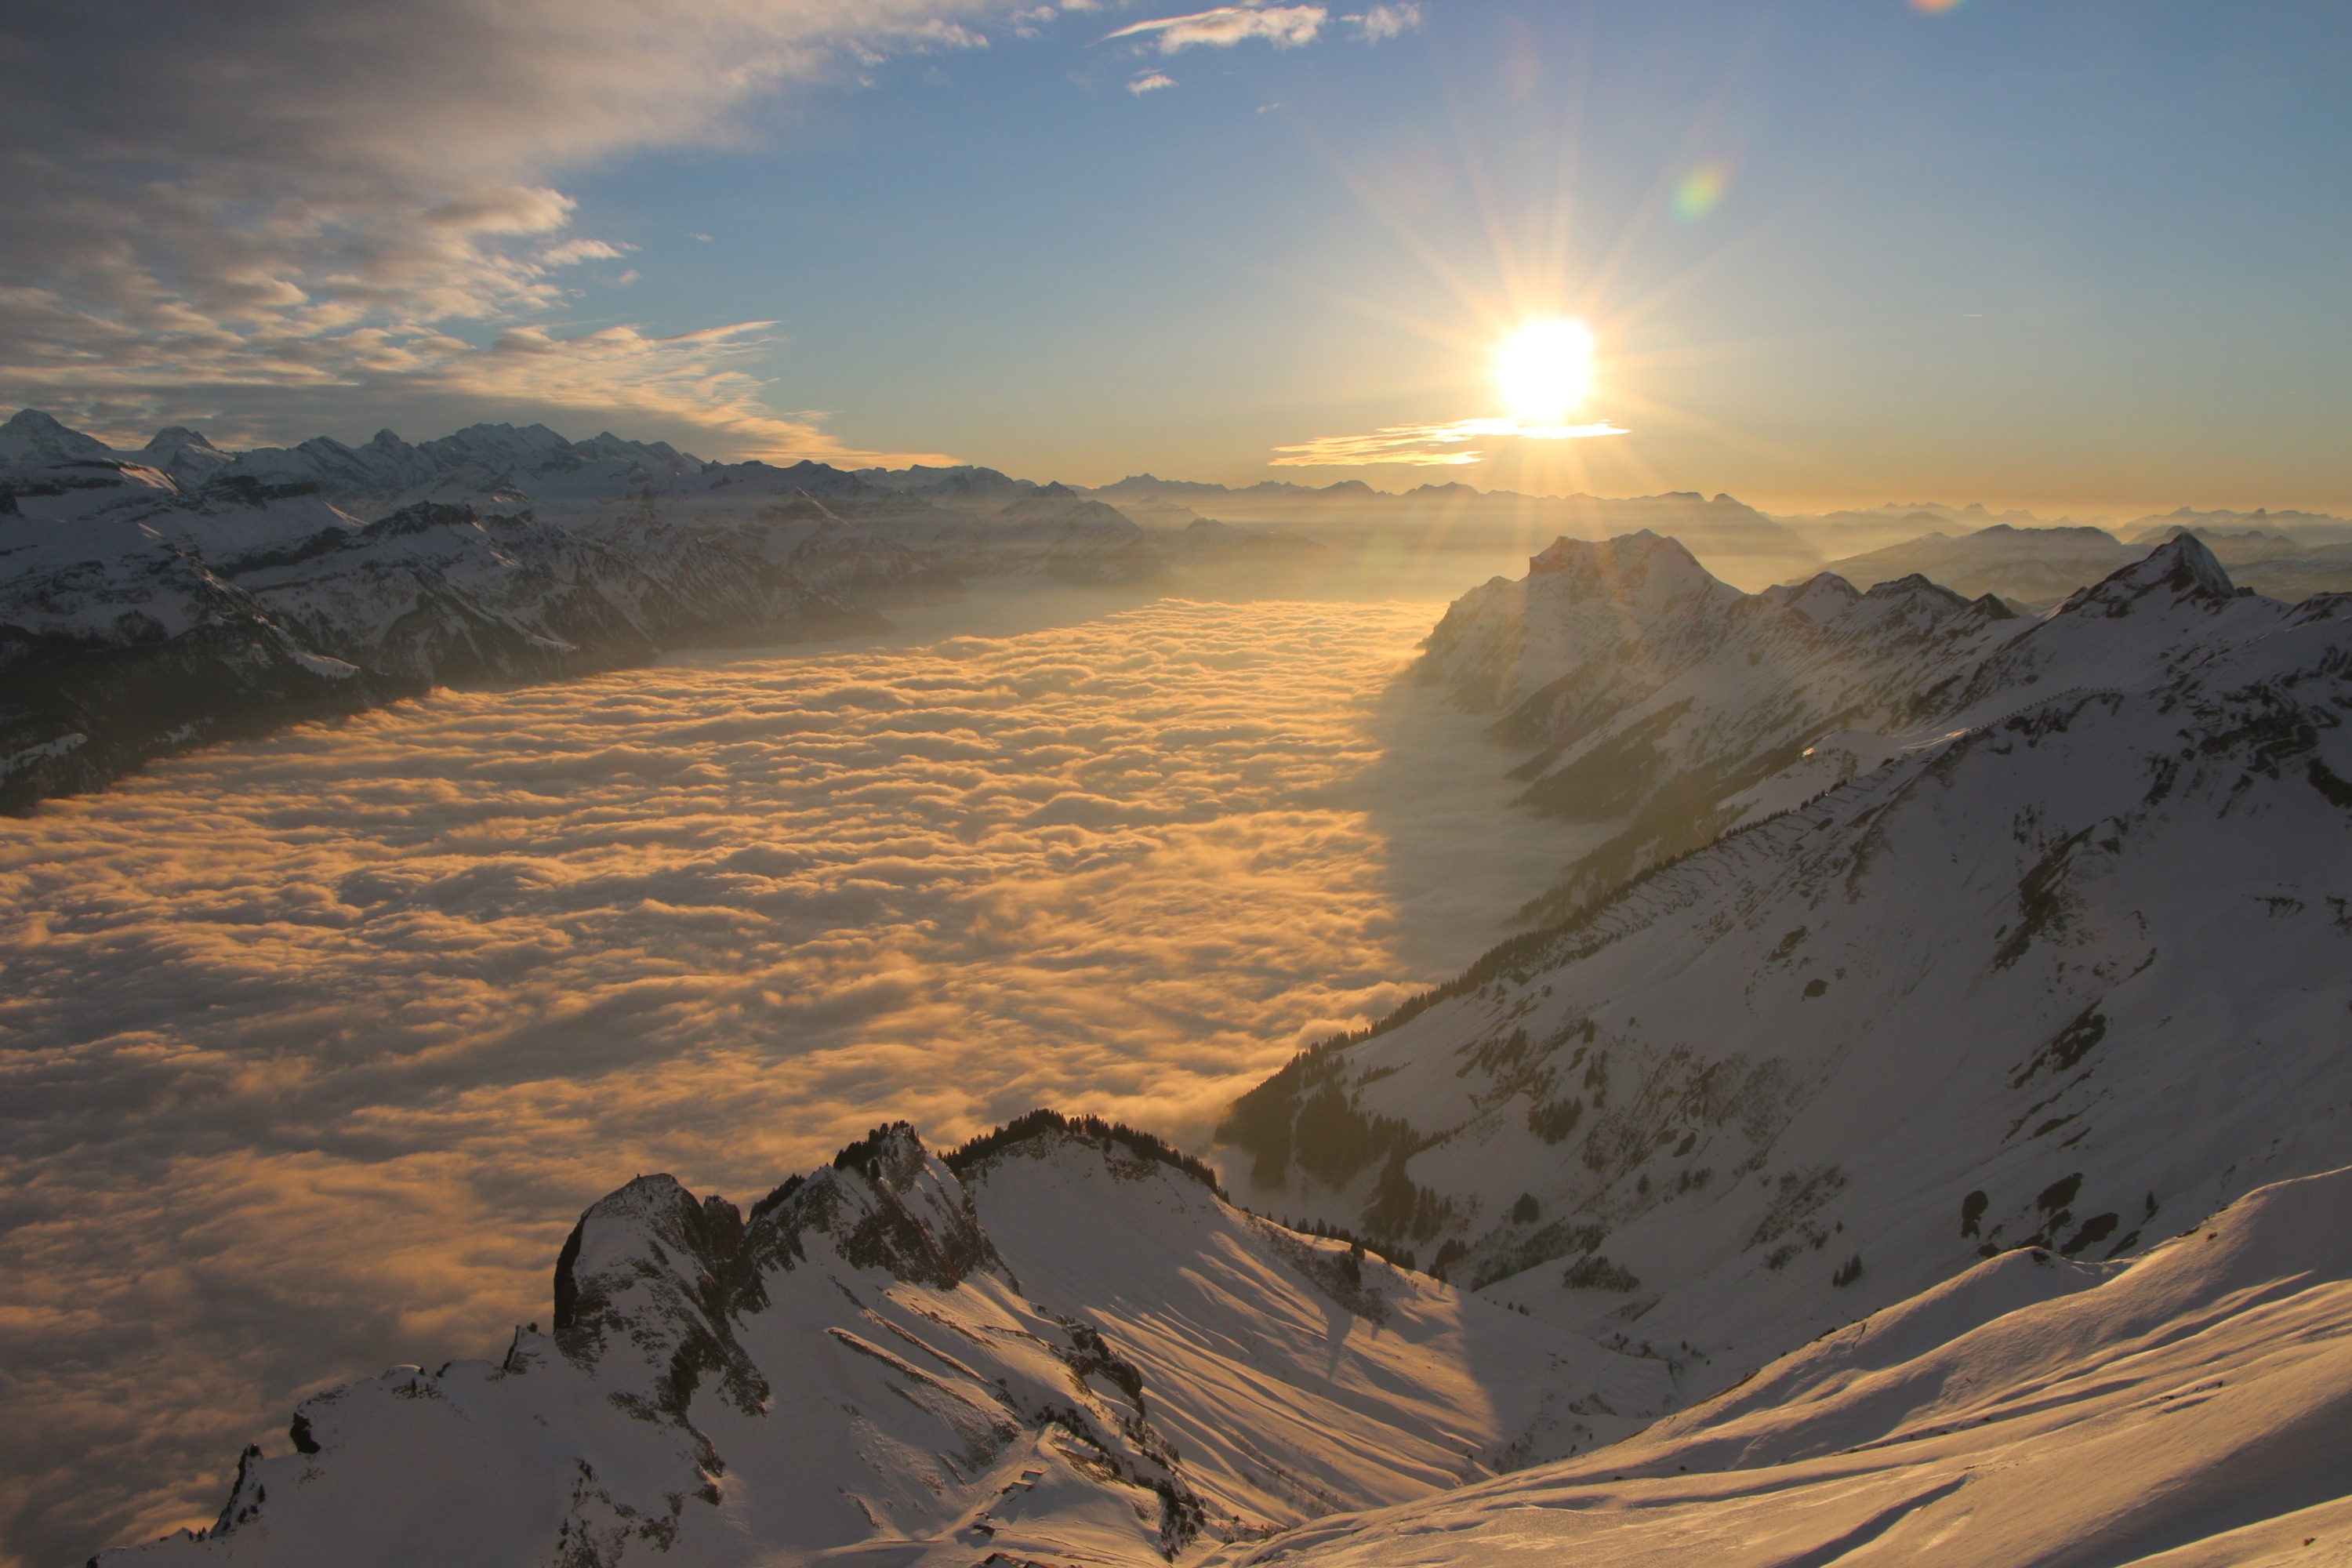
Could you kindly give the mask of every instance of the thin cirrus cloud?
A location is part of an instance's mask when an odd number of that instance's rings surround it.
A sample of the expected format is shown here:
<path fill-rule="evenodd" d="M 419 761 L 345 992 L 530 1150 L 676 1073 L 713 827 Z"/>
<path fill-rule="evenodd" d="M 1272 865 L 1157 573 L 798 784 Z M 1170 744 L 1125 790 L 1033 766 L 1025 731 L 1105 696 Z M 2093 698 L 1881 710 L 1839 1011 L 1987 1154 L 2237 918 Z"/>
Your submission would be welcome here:
<path fill-rule="evenodd" d="M 809 420 L 767 411 L 743 364 L 754 323 L 719 323 L 705 334 L 568 333 L 550 325 L 624 250 L 609 237 L 570 232 L 575 205 L 559 178 L 626 150 L 728 143 L 737 111 L 756 96 L 821 79 L 853 61 L 985 46 L 983 26 L 1017 9 L 1002 0 L 843 0 L 781 6 L 765 0 L 677 0 L 652 26 L 638 0 L 424 0 L 394 9 L 280 0 L 217 6 L 121 0 L 100 18 L 75 0 L 22 0 L 0 21 L 0 403 L 47 405 L 109 434 L 129 436 L 194 412 L 231 440 L 310 433 L 336 410 L 411 409 L 422 423 L 513 395 L 519 353 L 549 376 L 529 405 L 700 426 L 737 451 L 863 458 Z"/>
<path fill-rule="evenodd" d="M 1278 48 L 1301 47 L 1315 41 L 1329 15 L 1326 7 L 1309 5 L 1255 6 L 1222 6 L 1192 14 L 1140 21 L 1105 35 L 1102 43 L 1132 38 L 1150 40 L 1163 55 L 1196 47 L 1229 47 L 1251 39 L 1265 39 Z"/>
<path fill-rule="evenodd" d="M 1149 92 L 1171 88 L 1177 85 L 1174 79 L 1164 73 L 1156 70 L 1138 74 L 1127 85 L 1126 90 L 1134 95 L 1139 96 Z"/>
<path fill-rule="evenodd" d="M 1507 417 L 1485 417 L 1444 424 L 1384 427 L 1370 434 L 1323 437 L 1277 448 L 1270 467 L 1343 467 L 1387 464 L 1437 467 L 1475 465 L 1487 458 L 1487 445 L 1497 440 L 1556 441 L 1596 438 L 1630 433 L 1609 419 L 1577 425 L 1545 425 Z"/>
<path fill-rule="evenodd" d="M 1568 828 L 1494 829 L 1517 786 L 1463 763 L 1481 723 L 1401 676 L 1434 613 L 1432 605 L 1158 603 L 1038 631 L 1011 625 L 946 637 L 986 609 L 931 611 L 930 634 L 782 657 L 717 657 L 524 690 L 456 692 L 172 761 L 100 795 L 47 805 L 0 842 L 0 1563 L 27 1568 L 209 1518 L 240 1446 L 275 1437 L 301 1391 L 395 1363 L 495 1352 L 512 1322 L 544 1318 L 551 1260 L 579 1207 L 641 1170 L 747 1198 L 895 1115 L 950 1140 L 1042 1103 L 1114 1115 L 1197 1142 L 1230 1098 L 1307 1041 L 1366 1021 L 1471 959 L 1569 856 Z"/>

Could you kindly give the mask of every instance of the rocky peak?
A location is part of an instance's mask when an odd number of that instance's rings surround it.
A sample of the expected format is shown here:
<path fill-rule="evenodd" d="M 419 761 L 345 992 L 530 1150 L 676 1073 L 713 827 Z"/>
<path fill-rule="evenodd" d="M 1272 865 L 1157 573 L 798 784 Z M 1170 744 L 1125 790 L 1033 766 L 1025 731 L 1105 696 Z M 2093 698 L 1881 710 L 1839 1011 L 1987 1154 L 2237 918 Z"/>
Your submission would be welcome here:
<path fill-rule="evenodd" d="M 755 1205 L 748 1246 L 763 1268 L 792 1268 L 803 1258 L 810 1237 L 821 1237 L 852 1267 L 883 1268 L 898 1279 L 948 1289 L 976 1270 L 988 1269 L 1011 1278 L 981 1226 L 971 1200 L 953 1171 L 928 1149 L 910 1124 L 901 1121 L 881 1127 L 839 1152 L 830 1166 L 787 1183 Z"/>
<path fill-rule="evenodd" d="M 173 426 L 159 429 L 146 446 L 146 452 L 160 454 L 184 450 L 219 455 L 226 459 L 226 455 L 200 432 L 186 426 Z"/>
<path fill-rule="evenodd" d="M 746 1246 L 744 1222 L 733 1205 L 716 1195 L 699 1199 L 668 1174 L 638 1177 L 584 1211 L 559 1255 L 554 1279 L 554 1339 L 568 1360 L 619 1388 L 614 1397 L 635 1414 L 684 1422 L 686 1407 L 704 1378 L 716 1374 L 724 1396 L 748 1414 L 762 1408 L 768 1395 L 765 1380 L 734 1339 L 734 1319 L 765 1301 Z"/>
<path fill-rule="evenodd" d="M 1727 600 L 1740 596 L 1737 591 L 1719 582 L 1677 541 L 1644 529 L 1601 542 L 1560 538 L 1530 560 L 1528 582 L 1531 592 L 1540 587 L 1654 608 L 1669 600 L 1693 595 Z"/>
<path fill-rule="evenodd" d="M 2235 596 L 2236 586 L 2210 548 L 2191 533 L 2181 532 L 2151 552 L 2144 560 L 2122 569 L 2070 599 L 2061 612 L 2098 607 L 2112 615 L 2125 614 L 2131 603 L 2159 592 L 2173 599 L 2201 598 L 2222 600 Z"/>

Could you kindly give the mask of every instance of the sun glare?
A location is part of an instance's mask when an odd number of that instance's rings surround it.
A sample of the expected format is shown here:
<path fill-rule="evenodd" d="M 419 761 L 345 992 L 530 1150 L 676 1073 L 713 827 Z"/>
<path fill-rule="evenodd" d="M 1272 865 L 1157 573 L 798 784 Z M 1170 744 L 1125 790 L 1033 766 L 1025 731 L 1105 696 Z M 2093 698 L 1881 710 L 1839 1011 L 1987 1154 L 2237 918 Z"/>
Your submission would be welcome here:
<path fill-rule="evenodd" d="M 1500 347 L 1496 359 L 1496 380 L 1508 413 L 1516 418 L 1532 425 L 1558 425 L 1584 400 L 1591 381 L 1593 336 L 1586 323 L 1570 317 L 1528 321 L 1515 330 Z"/>

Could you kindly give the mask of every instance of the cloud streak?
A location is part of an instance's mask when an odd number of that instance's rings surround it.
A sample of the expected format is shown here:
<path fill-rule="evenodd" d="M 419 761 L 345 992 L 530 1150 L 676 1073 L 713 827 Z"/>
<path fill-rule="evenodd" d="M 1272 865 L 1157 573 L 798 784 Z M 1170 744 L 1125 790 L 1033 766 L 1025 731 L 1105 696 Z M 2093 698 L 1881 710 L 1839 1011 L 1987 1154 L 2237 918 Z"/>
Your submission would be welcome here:
<path fill-rule="evenodd" d="M 1102 42 L 1130 38 L 1149 38 L 1164 56 L 1196 47 L 1229 47 L 1251 39 L 1265 39 L 1278 48 L 1302 47 L 1315 40 L 1329 15 L 1326 7 L 1310 5 L 1256 6 L 1222 6 L 1192 14 L 1141 21 L 1106 34 Z"/>
<path fill-rule="evenodd" d="M 1468 419 L 1450 424 L 1384 427 L 1368 435 L 1329 437 L 1276 448 L 1270 467 L 1324 467 L 1397 464 L 1414 466 L 1465 466 L 1484 460 L 1486 448 L 1469 444 L 1499 439 L 1549 441 L 1588 439 L 1631 433 L 1609 420 L 1576 425 L 1540 425 L 1507 417 Z"/>
<path fill-rule="evenodd" d="M 319 1382 L 488 1350 L 514 1321 L 545 1317 L 548 1263 L 581 1205 L 641 1170 L 746 1196 L 895 1114 L 951 1138 L 1045 1101 L 1202 1137 L 1223 1102 L 1311 1038 L 1375 1016 L 1486 947 L 1574 850 L 1555 826 L 1496 826 L 1515 787 L 1485 763 L 1478 722 L 1397 675 L 1434 613 L 1429 605 L 1159 604 L 1039 632 L 972 624 L 986 606 L 936 612 L 929 636 L 764 657 L 717 656 L 516 692 L 458 692 L 163 763 L 104 795 L 49 804 L 0 842 L 0 1534 L 23 1563 L 79 1560 L 101 1544 L 154 1533 L 210 1509 L 243 1442 L 281 1444 L 285 1408 Z"/>

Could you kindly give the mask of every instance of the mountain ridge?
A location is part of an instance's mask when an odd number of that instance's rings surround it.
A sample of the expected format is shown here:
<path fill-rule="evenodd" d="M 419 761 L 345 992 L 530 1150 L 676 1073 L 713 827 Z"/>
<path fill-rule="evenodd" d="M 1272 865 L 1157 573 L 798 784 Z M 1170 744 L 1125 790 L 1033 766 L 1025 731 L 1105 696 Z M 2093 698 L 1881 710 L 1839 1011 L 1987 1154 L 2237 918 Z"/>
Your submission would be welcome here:
<path fill-rule="evenodd" d="M 1291 1191 L 1377 1236 L 1422 1247 L 1475 1284 L 1591 1333 L 1690 1346 L 1738 1371 L 1851 1310 L 1932 1284 L 1981 1247 L 2031 1243 L 2094 1258 L 2129 1252 L 2160 1208 L 2204 1212 L 2262 1179 L 2321 1168 L 2352 1108 L 2352 1088 L 2323 1047 L 2352 996 L 2338 978 L 2349 887 L 2329 880 L 2352 821 L 2344 737 L 2352 596 L 2287 606 L 2238 593 L 2204 547 L 2184 536 L 1993 646 L 1938 683 L 1942 697 L 1826 790 L 1651 868 L 1364 1031 L 1307 1052 L 1242 1100 L 1219 1136 L 1250 1163 L 1252 1202 Z"/>
<path fill-rule="evenodd" d="M 294 1412 L 285 1453 L 247 1449 L 216 1524 L 97 1561 L 494 1563 L 748 1562 L 778 1549 L 921 1561 L 1170 1562 L 1219 1541 L 1252 1540 L 1334 1509 L 1425 1496 L 1507 1462 L 1632 1430 L 1605 1409 L 1658 1393 L 1656 1371 L 1385 1263 L 1231 1208 L 1180 1154 L 1131 1130 L 1039 1111 L 943 1157 L 894 1122 L 743 1209 L 660 1175 L 639 1176 L 586 1209 L 558 1257 L 551 1333 L 523 1326 L 500 1361 L 394 1370 L 312 1396 Z M 400 1505 L 423 1492 L 436 1500 L 424 1514 Z"/>
<path fill-rule="evenodd" d="M 100 787 L 154 756 L 305 719 L 352 713 L 446 684 L 544 680 L 646 662 L 669 647 L 782 644 L 886 627 L 885 608 L 960 596 L 971 580 L 992 578 L 1258 595 L 1319 572 L 1326 553 L 1307 541 L 1241 528 L 1148 531 L 1108 505 L 1050 486 L 952 510 L 823 465 L 705 465 L 660 443 L 568 442 L 546 426 L 477 426 L 416 447 L 386 431 L 359 449 L 321 438 L 295 448 L 225 455 L 193 430 L 168 429 L 131 458 L 27 409 L 0 426 L 0 810 L 23 812 L 42 799 Z"/>

